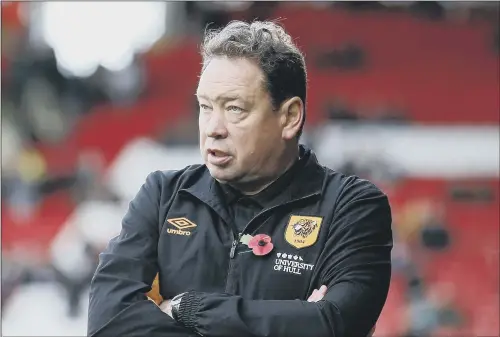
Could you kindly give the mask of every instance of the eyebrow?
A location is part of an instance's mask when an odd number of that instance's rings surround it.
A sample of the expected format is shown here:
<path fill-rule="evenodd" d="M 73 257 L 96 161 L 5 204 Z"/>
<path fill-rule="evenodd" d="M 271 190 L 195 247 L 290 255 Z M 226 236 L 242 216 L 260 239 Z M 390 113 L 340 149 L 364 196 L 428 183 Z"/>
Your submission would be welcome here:
<path fill-rule="evenodd" d="M 215 98 L 215 101 L 230 101 L 239 100 L 243 100 L 243 98 L 241 96 L 237 95 L 220 95 Z M 212 100 L 207 96 L 202 94 L 198 95 L 199 94 L 195 94 L 196 97 L 208 100 Z"/>

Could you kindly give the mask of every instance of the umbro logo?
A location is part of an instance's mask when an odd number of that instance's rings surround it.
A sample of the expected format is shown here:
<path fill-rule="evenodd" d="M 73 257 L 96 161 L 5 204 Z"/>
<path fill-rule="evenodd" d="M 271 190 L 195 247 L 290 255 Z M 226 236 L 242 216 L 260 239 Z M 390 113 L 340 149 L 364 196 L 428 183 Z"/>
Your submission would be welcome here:
<path fill-rule="evenodd" d="M 178 235 L 189 236 L 191 235 L 191 229 L 196 227 L 197 225 L 195 224 L 191 221 L 184 217 L 179 218 L 167 219 L 167 222 L 173 226 L 177 228 L 178 229 L 168 228 L 166 233 Z M 185 229 L 190 229 L 189 231 Z"/>

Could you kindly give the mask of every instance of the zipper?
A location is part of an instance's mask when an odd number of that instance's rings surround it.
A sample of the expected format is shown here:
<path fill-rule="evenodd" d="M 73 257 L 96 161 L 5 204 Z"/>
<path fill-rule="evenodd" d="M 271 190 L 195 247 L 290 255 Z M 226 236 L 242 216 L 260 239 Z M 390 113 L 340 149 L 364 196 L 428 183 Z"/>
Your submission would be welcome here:
<path fill-rule="evenodd" d="M 233 259 L 235 256 L 236 249 L 241 239 L 242 233 L 239 233 L 237 237 L 235 235 L 235 239 L 233 240 L 230 252 L 230 259 Z"/>
<path fill-rule="evenodd" d="M 255 216 L 247 223 L 242 232 L 237 235 L 233 234 L 234 238 L 230 251 L 230 259 L 234 259 L 235 258 L 235 254 L 237 247 L 240 242 L 241 238 L 245 233 L 254 220 L 267 213 L 277 208 L 281 207 L 310 198 L 311 197 L 318 195 L 318 193 L 314 193 L 285 203 L 276 205 L 263 211 L 259 213 Z M 235 233 L 234 231 L 231 232 Z M 229 226 L 232 227 L 234 226 Z"/>
<path fill-rule="evenodd" d="M 227 272 L 226 281 L 225 292 L 229 294 L 229 288 L 230 276 L 233 266 L 234 260 L 236 256 L 236 251 L 237 247 L 240 242 L 241 238 L 245 233 L 250 225 L 258 218 L 263 215 L 277 208 L 289 205 L 309 198 L 315 196 L 319 195 L 319 193 L 313 193 L 298 199 L 292 200 L 285 203 L 276 205 L 263 211 L 259 213 L 250 220 L 244 228 L 242 232 L 240 233 L 236 230 L 236 226 L 232 222 L 228 224 L 230 228 L 233 239 L 230 250 L 229 255 L 230 258 Z M 191 195 L 205 204 L 208 204 L 193 194 L 186 192 Z M 257 230 L 260 226 L 256 228 Z"/>
<path fill-rule="evenodd" d="M 230 277 L 233 266 L 236 250 L 242 235 L 242 233 L 237 234 L 239 235 L 234 235 L 234 239 L 232 243 L 229 256 L 230 258 L 228 267 L 227 272 L 226 279 L 225 292 L 229 294 L 231 290 L 230 287 L 231 278 Z"/>
<path fill-rule="evenodd" d="M 229 283 L 230 279 L 229 279 L 233 265 L 233 261 L 236 255 L 236 250 L 242 235 L 242 233 L 238 233 L 237 226 L 235 226 L 234 222 L 227 222 L 219 215 L 222 221 L 229 227 L 230 233 L 233 238 L 230 249 L 229 256 L 230 257 L 228 266 L 227 271 L 225 288 L 225 292 L 228 293 Z M 203 200 L 199 197 L 184 190 L 179 190 L 179 193 L 184 193 L 198 200 L 202 203 L 210 207 L 217 213 L 217 211 L 209 204 Z"/>
<path fill-rule="evenodd" d="M 244 228 L 242 232 L 237 235 L 234 234 L 236 233 L 233 229 L 232 231 L 234 238 L 232 243 L 229 255 L 230 258 L 227 273 L 226 280 L 225 293 L 232 293 L 230 287 L 231 278 L 230 280 L 232 270 L 236 255 L 236 249 L 240 242 L 241 238 L 247 230 L 254 220 L 267 213 L 277 208 L 295 203 L 314 196 L 318 195 L 318 193 L 314 193 L 282 204 L 276 205 L 261 212 L 252 218 L 247 224 Z M 236 227 L 231 224 L 230 228 L 231 227 Z"/>

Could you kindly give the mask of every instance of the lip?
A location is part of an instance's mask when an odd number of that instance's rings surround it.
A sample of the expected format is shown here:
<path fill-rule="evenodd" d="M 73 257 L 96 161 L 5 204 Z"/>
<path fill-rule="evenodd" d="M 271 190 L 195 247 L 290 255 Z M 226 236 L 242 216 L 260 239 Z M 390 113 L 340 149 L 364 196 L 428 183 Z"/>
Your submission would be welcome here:
<path fill-rule="evenodd" d="M 217 166 L 222 166 L 228 163 L 232 158 L 229 154 L 219 150 L 213 149 L 207 149 L 207 161 L 211 164 Z"/>

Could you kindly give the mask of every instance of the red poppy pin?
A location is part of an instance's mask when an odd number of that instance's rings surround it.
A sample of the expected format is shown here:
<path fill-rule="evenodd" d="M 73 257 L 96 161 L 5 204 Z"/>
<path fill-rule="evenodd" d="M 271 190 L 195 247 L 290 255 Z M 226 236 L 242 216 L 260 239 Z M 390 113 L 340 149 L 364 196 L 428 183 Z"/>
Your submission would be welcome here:
<path fill-rule="evenodd" d="M 268 254 L 272 251 L 274 246 L 272 242 L 271 241 L 271 237 L 265 234 L 258 234 L 251 238 L 248 242 L 248 247 L 252 249 L 253 253 L 258 256 L 263 256 Z"/>

